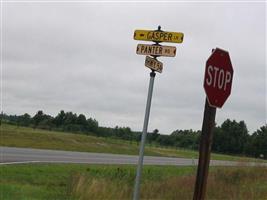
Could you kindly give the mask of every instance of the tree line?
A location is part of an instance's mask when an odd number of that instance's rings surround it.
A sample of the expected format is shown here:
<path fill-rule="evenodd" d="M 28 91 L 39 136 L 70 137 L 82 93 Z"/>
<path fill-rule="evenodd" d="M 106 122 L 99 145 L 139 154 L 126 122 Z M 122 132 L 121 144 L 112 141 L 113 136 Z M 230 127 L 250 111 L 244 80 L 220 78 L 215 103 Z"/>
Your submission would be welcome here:
<path fill-rule="evenodd" d="M 127 140 L 131 142 L 139 142 L 141 139 L 141 132 L 136 131 L 132 131 L 130 127 L 121 127 L 115 126 L 114 128 L 108 127 L 101 127 L 96 119 L 90 118 L 86 118 L 86 116 L 82 114 L 77 115 L 77 113 L 61 111 L 54 117 L 46 114 L 40 110 L 32 117 L 26 113 L 22 115 L 13 115 L 1 114 L 1 122 L 7 123 L 15 125 L 50 130 L 69 132 L 80 134 L 92 135 L 102 137 L 109 137 Z M 237 155 L 243 155 L 255 157 L 261 157 L 267 159 L 267 124 L 264 125 L 250 135 L 248 132 L 247 127 L 244 121 L 238 122 L 234 120 L 227 119 L 219 126 L 216 125 L 214 129 L 212 149 L 213 152 Z M 197 150 L 199 146 L 201 131 L 187 130 L 175 130 L 170 135 L 160 134 L 158 129 L 154 129 L 154 131 L 148 133 L 146 143 L 162 146 L 168 146 L 178 148 Z"/>

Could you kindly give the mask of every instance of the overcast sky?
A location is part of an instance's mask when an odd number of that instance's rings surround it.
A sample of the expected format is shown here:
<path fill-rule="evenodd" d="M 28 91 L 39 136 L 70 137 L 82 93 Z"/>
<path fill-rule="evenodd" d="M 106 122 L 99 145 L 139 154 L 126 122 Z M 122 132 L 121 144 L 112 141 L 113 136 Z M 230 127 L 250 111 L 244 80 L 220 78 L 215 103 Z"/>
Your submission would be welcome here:
<path fill-rule="evenodd" d="M 234 71 L 232 93 L 222 109 L 217 109 L 216 121 L 219 126 L 227 118 L 245 121 L 251 133 L 266 123 L 266 6 L 264 2 L 258 3 L 213 3 L 149 2 L 145 3 L 131 2 L 92 3 L 88 2 L 52 2 L 48 3 L 40 2 L 13 2 L 3 1 L 2 6 L 2 107 L 5 114 L 22 114 L 27 113 L 34 115 L 37 110 L 42 110 L 47 114 L 54 116 L 61 110 L 83 113 L 88 117 L 96 118 L 101 126 L 128 126 L 135 130 L 142 130 L 150 70 L 144 66 L 145 56 L 136 54 L 136 47 L 138 43 L 149 44 L 153 42 L 133 41 L 133 34 L 135 29 L 156 29 L 159 24 L 164 31 L 184 32 L 184 42 L 180 44 L 165 43 L 165 45 L 173 45 L 177 47 L 177 53 L 175 58 L 164 57 L 158 58 L 163 64 L 163 74 L 156 74 L 149 126 L 149 131 L 157 128 L 162 134 L 168 134 L 177 129 L 201 129 L 205 99 L 205 92 L 203 88 L 203 80 L 206 60 L 210 56 L 212 48 L 218 47 L 229 51 Z"/>

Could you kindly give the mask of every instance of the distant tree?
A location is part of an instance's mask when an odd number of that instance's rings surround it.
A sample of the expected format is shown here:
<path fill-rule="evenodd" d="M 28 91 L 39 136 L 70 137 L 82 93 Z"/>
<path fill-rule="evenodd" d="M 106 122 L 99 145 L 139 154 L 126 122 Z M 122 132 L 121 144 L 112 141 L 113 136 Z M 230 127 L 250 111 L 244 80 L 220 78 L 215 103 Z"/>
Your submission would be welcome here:
<path fill-rule="evenodd" d="M 174 142 L 174 145 L 177 147 L 187 148 L 192 149 L 196 149 L 198 148 L 200 133 L 199 131 L 194 131 L 191 129 L 189 130 L 177 130 L 173 132 L 172 131 L 171 137 Z"/>
<path fill-rule="evenodd" d="M 39 128 L 52 130 L 53 126 L 52 122 L 54 118 L 49 115 L 44 114 L 42 110 L 39 110 L 32 119 L 34 127 L 35 128 Z"/>
<path fill-rule="evenodd" d="M 159 130 L 158 129 L 154 129 L 152 133 L 148 133 L 147 136 L 147 142 L 151 144 L 153 142 L 155 142 L 160 134 L 159 135 Z"/>
<path fill-rule="evenodd" d="M 98 125 L 98 121 L 94 119 L 90 118 L 88 119 L 87 120 L 87 130 L 92 132 L 97 133 Z M 100 131 L 99 133 L 101 134 Z"/>
<path fill-rule="evenodd" d="M 77 123 L 77 115 L 72 113 L 73 112 L 66 112 L 65 114 L 64 123 L 64 127 L 69 126 L 71 126 Z"/>
<path fill-rule="evenodd" d="M 137 141 L 137 143 L 141 141 L 142 133 L 143 132 L 135 132 L 135 141 Z"/>
<path fill-rule="evenodd" d="M 31 116 L 27 113 L 23 114 L 25 115 L 18 116 L 18 125 L 25 126 L 29 126 L 31 123 Z"/>
<path fill-rule="evenodd" d="M 123 127 L 124 136 L 121 138 L 127 140 L 132 140 L 133 136 L 133 134 L 130 127 Z"/>
<path fill-rule="evenodd" d="M 80 127 L 80 131 L 82 132 L 86 132 L 87 130 L 87 121 L 85 115 L 81 114 L 79 114 L 78 118 L 77 116 L 77 121 L 76 122 L 79 127 Z"/>
<path fill-rule="evenodd" d="M 236 122 L 235 120 L 231 121 L 229 118 L 222 123 L 221 127 L 219 127 L 215 128 L 213 140 L 213 150 L 224 153 L 237 154 L 244 154 L 245 152 L 245 148 L 247 141 L 249 137 L 248 132 L 246 125 L 244 121 Z"/>
<path fill-rule="evenodd" d="M 63 111 L 65 110 L 61 110 L 55 118 L 54 117 L 53 123 L 58 127 L 62 126 L 64 123 L 66 116 L 65 112 Z"/>
<path fill-rule="evenodd" d="M 18 120 L 18 116 L 16 115 L 9 115 L 8 119 L 8 123 L 17 125 Z"/>
<path fill-rule="evenodd" d="M 44 119 L 44 114 L 42 110 L 39 110 L 34 116 L 32 119 L 33 121 L 34 127 L 37 127 L 40 122 Z"/>
<path fill-rule="evenodd" d="M 126 140 L 132 140 L 132 132 L 130 128 L 128 127 L 120 127 L 116 126 L 112 131 L 112 135 L 113 135 L 117 138 L 123 139 Z"/>
<path fill-rule="evenodd" d="M 84 126 L 88 125 L 87 124 L 86 118 L 85 115 L 81 114 L 80 114 L 77 119 L 77 124 Z"/>
<path fill-rule="evenodd" d="M 258 129 L 258 130 L 253 133 L 250 139 L 250 143 L 248 149 L 247 148 L 247 153 L 251 153 L 249 154 L 252 155 L 256 157 L 260 157 L 261 153 L 266 160 L 267 158 L 267 124 Z"/>
<path fill-rule="evenodd" d="M 46 116 L 43 120 L 38 123 L 38 128 L 49 130 L 52 130 L 53 128 L 53 124 L 52 117 L 51 117 L 48 115 L 46 115 Z"/>
<path fill-rule="evenodd" d="M 223 153 L 224 152 L 226 148 L 225 149 L 225 144 L 224 140 L 226 139 L 222 130 L 220 127 L 215 127 L 213 131 L 213 136 L 212 147 L 212 151 L 217 152 Z"/>
<path fill-rule="evenodd" d="M 3 110 L 0 115 L 0 125 L 2 125 L 2 120 L 3 122 L 4 118 Z"/>
<path fill-rule="evenodd" d="M 171 137 L 172 136 L 166 135 L 159 135 L 157 138 L 157 142 L 162 146 L 174 146 L 174 142 Z"/>

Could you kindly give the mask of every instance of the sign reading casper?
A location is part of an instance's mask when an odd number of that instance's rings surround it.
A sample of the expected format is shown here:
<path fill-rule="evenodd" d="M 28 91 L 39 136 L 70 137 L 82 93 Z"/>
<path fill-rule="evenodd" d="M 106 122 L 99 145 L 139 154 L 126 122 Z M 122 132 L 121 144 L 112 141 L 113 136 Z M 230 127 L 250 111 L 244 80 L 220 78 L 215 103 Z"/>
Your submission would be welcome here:
<path fill-rule="evenodd" d="M 211 106 L 221 108 L 229 96 L 231 92 L 232 81 L 233 77 L 233 70 L 229 54 L 228 52 L 218 48 L 216 48 L 213 52 L 211 56 L 209 58 L 206 63 L 205 75 L 204 80 L 204 87 L 209 103 Z"/>
<path fill-rule="evenodd" d="M 170 46 L 152 45 L 142 44 L 138 44 L 136 51 L 137 54 L 142 55 L 148 55 L 159 56 L 174 57 L 176 54 L 176 47 Z"/>
<path fill-rule="evenodd" d="M 134 35 L 134 39 L 137 40 L 149 41 L 160 42 L 165 42 L 178 43 L 182 43 L 183 41 L 184 34 L 179 32 L 168 32 L 162 31 L 144 30 L 135 30 Z"/>
<path fill-rule="evenodd" d="M 145 62 L 145 66 L 151 69 L 160 73 L 162 72 L 163 67 L 163 63 L 155 59 L 148 56 L 146 56 Z"/>

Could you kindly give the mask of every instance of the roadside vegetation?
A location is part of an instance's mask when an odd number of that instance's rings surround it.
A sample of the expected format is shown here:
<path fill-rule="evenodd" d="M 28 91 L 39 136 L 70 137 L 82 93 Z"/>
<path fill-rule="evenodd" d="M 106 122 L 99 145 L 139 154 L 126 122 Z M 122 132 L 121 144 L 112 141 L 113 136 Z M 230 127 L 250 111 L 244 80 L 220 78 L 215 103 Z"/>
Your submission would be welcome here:
<path fill-rule="evenodd" d="M 68 133 L 31 128 L 27 127 L 20 127 L 3 123 L 1 126 L 1 135 L 0 146 L 19 147 L 30 148 L 49 149 L 60 150 L 75 151 L 86 152 L 109 153 L 119 154 L 138 155 L 139 149 L 139 143 L 125 140 L 111 138 L 105 137 L 98 137 L 89 135 L 85 135 L 72 133 Z M 183 158 L 193 158 L 198 159 L 198 152 L 196 151 L 179 148 L 169 147 L 162 147 L 158 145 L 151 144 L 147 143 L 145 150 L 145 155 L 156 156 L 178 157 Z M 218 160 L 245 161 L 260 161 L 252 158 L 233 156 L 211 153 L 211 159 Z"/>
<path fill-rule="evenodd" d="M 27 127 L 35 129 L 41 129 L 53 132 L 53 131 L 70 133 L 74 133 L 78 135 L 85 135 L 111 139 L 110 141 L 114 142 L 114 139 L 125 140 L 121 143 L 126 143 L 135 144 L 139 142 L 141 137 L 141 132 L 132 131 L 130 127 L 121 127 L 115 126 L 114 128 L 108 127 L 101 127 L 96 119 L 88 118 L 84 115 L 70 112 L 61 111 L 54 117 L 46 114 L 40 110 L 32 117 L 26 113 L 23 115 L 14 115 L 0 114 L 1 122 L 6 123 L 20 127 Z M 213 138 L 212 152 L 220 153 L 224 154 L 242 156 L 248 156 L 256 158 L 263 158 L 267 159 L 267 124 L 264 125 L 254 132 L 249 134 L 247 128 L 246 123 L 243 121 L 238 122 L 234 120 L 227 119 L 220 126 L 216 125 Z M 178 148 L 176 149 L 198 150 L 201 132 L 198 130 L 181 130 L 177 129 L 170 133 L 166 133 L 162 134 L 157 128 L 159 127 L 154 127 L 154 131 L 147 134 L 147 144 L 162 147 L 169 147 L 173 149 Z M 137 149 L 135 148 L 134 153 L 130 154 L 136 154 Z M 91 148 L 98 148 L 91 146 Z"/>
<path fill-rule="evenodd" d="M 71 200 L 104 199 L 132 199 L 133 188 L 136 166 L 106 165 L 89 165 L 67 164 L 25 164 L 21 165 L 4 165 L 0 166 L 1 177 L 0 182 L 0 200 L 18 199 L 22 200 L 31 199 L 67 199 Z M 262 200 L 267 198 L 267 167 L 251 167 L 239 166 L 237 167 L 211 167 L 208 180 L 207 191 L 207 199 L 213 200 L 222 199 L 245 199 Z M 171 199 L 183 200 L 192 199 L 196 172 L 196 167 L 155 166 L 144 166 L 141 188 L 141 199 L 162 199 L 166 200 Z"/>

